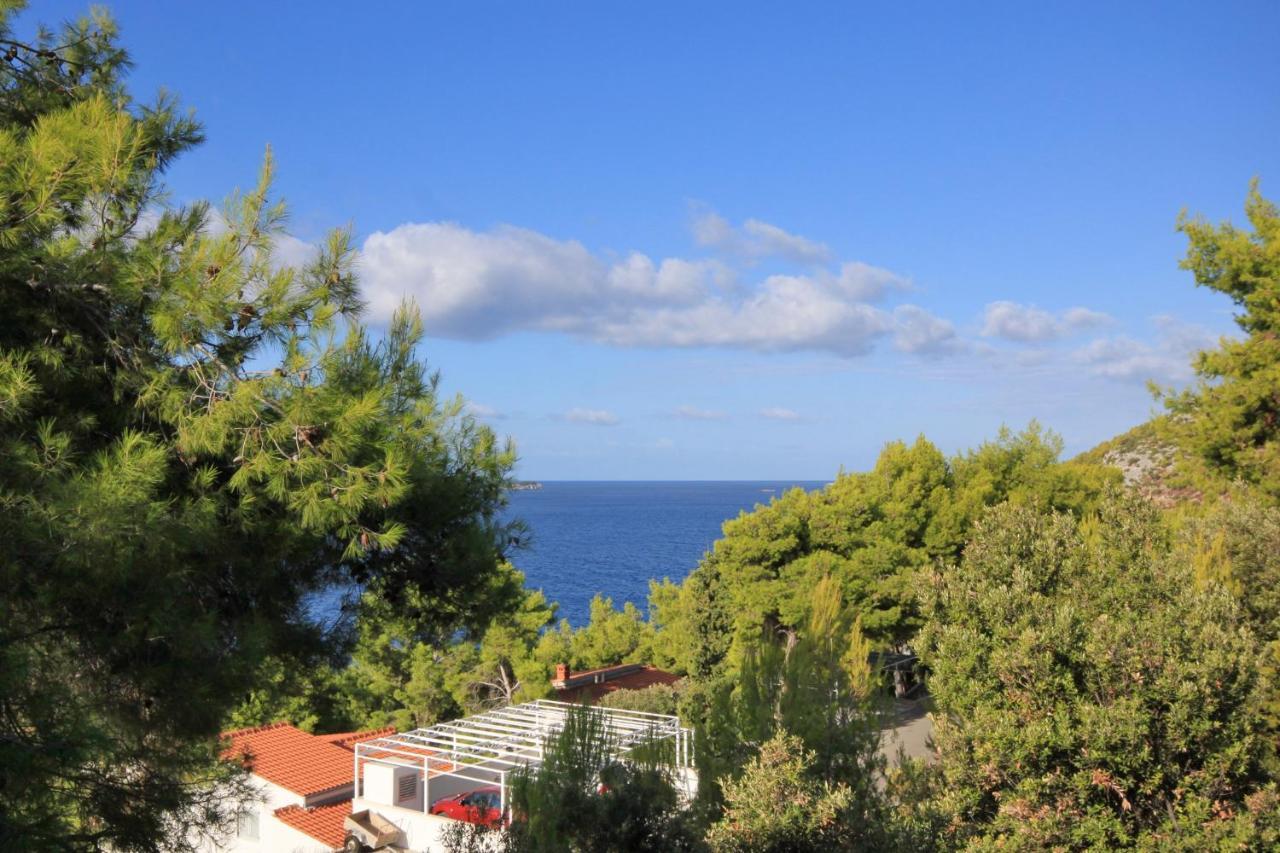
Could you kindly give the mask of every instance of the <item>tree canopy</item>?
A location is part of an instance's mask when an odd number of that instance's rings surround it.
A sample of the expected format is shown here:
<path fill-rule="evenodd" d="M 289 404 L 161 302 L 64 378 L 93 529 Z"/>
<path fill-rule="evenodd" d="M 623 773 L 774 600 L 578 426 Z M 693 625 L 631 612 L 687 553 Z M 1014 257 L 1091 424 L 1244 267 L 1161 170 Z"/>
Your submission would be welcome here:
<path fill-rule="evenodd" d="M 412 307 L 403 308 L 379 338 L 363 326 L 349 234 L 334 231 L 304 267 L 287 266 L 274 249 L 286 221 L 284 206 L 270 197 L 271 158 L 253 190 L 232 196 L 224 208 L 165 206 L 162 179 L 166 166 L 202 139 L 200 125 L 167 96 L 145 105 L 131 100 L 122 81 L 128 62 L 104 13 L 25 42 L 9 31 L 17 4 L 0 7 L 0 33 L 9 52 L 0 67 L 0 351 L 0 686 L 0 847 L 21 837 L 23 849 L 155 849 L 224 818 L 208 784 L 225 772 L 216 760 L 219 727 L 284 657 L 306 661 L 328 648 L 324 629 L 310 618 L 305 597 L 336 584 L 367 584 L 391 601 L 414 601 L 433 613 L 469 610 L 484 601 L 506 540 L 498 518 L 513 452 L 437 392 L 437 379 L 416 355 L 422 332 Z"/>
<path fill-rule="evenodd" d="M 887 444 L 870 472 L 844 473 L 818 492 L 791 491 L 724 524 L 722 537 L 685 581 L 652 583 L 648 612 L 597 595 L 587 626 L 556 625 L 556 608 L 505 558 L 516 529 L 500 520 L 515 451 L 439 391 L 439 378 L 421 359 L 422 325 L 410 304 L 382 330 L 365 325 L 350 233 L 334 230 L 304 264 L 286 264 L 277 250 L 288 212 L 273 195 L 270 151 L 256 184 L 220 206 L 168 204 L 163 176 L 175 159 L 203 141 L 201 124 L 170 95 L 137 102 L 124 84 L 130 63 L 105 12 L 25 39 L 12 28 L 21 3 L 0 0 L 0 542 L 0 848 L 29 850 L 178 849 L 228 825 L 240 771 L 219 759 L 219 730 L 284 717 L 313 729 L 391 723 L 402 729 L 550 693 L 549 669 L 647 660 L 690 676 L 682 686 L 614 695 L 615 704 L 678 710 L 697 729 L 698 801 L 686 809 L 657 759 L 605 766 L 599 724 L 585 711 L 549 744 L 545 772 L 518 781 L 512 832 L 454 839 L 521 849 L 1042 849 L 1276 849 L 1280 840 L 1280 326 L 1280 213 L 1253 185 L 1245 204 L 1250 230 L 1182 218 L 1194 281 L 1232 299 L 1243 336 L 1196 357 L 1197 385 L 1166 395 L 1171 414 L 1157 425 L 1209 472 L 1208 500 L 1193 513 L 1169 517 L 1114 490 L 1119 473 L 1087 461 L 1061 462 L 1062 439 L 1033 423 L 950 459 L 925 438 Z M 885 781 L 878 745 L 872 648 L 919 650 L 937 708 L 937 767 L 909 765 Z M 336 624 L 317 621 L 312 602 L 335 591 L 351 593 Z"/>
<path fill-rule="evenodd" d="M 940 710 L 935 731 L 941 776 L 930 803 L 942 828 L 939 844 L 973 848 L 1119 848 L 1206 849 L 1210 841 L 1243 835 L 1259 850 L 1275 842 L 1274 787 L 1268 787 L 1261 763 L 1265 750 L 1255 706 L 1265 685 L 1258 666 L 1259 645 L 1235 599 L 1218 583 L 1197 584 L 1192 563 L 1172 548 L 1167 528 L 1149 506 L 1117 496 L 1087 520 L 1026 507 L 1002 506 L 985 515 L 959 565 L 935 573 L 922 649 L 933 672 L 930 684 Z"/>
<path fill-rule="evenodd" d="M 1182 267 L 1193 272 L 1196 284 L 1227 295 L 1239 310 L 1234 319 L 1245 335 L 1244 339 L 1224 338 L 1218 348 L 1201 352 L 1193 363 L 1201 382 L 1185 392 L 1167 394 L 1167 404 L 1177 416 L 1169 423 L 1179 443 L 1222 477 L 1241 480 L 1261 490 L 1274 501 L 1280 500 L 1280 375 L 1280 210 L 1263 196 L 1256 180 L 1248 192 L 1245 209 L 1251 232 L 1227 223 L 1215 226 L 1200 218 L 1181 217 L 1179 227 L 1189 241 Z"/>
<path fill-rule="evenodd" d="M 922 626 L 918 597 L 920 572 L 961 552 L 975 519 L 988 507 L 1006 501 L 1079 512 L 1091 507 L 1104 483 L 1119 481 L 1118 474 L 1100 465 L 1058 462 L 1062 439 L 1033 423 L 1020 434 L 1003 429 L 997 439 L 950 460 L 922 436 L 910 445 L 898 441 L 886 445 L 872 471 L 841 474 L 824 489 L 810 493 L 795 489 L 724 524 L 724 535 L 677 593 L 667 585 L 654 585 L 651 605 L 661 628 L 652 647 L 682 671 L 705 674 L 736 665 L 742 648 L 764 630 L 791 636 L 808 620 L 814 586 L 824 577 L 833 577 L 850 612 L 858 615 L 867 638 L 880 647 L 905 647 Z"/>

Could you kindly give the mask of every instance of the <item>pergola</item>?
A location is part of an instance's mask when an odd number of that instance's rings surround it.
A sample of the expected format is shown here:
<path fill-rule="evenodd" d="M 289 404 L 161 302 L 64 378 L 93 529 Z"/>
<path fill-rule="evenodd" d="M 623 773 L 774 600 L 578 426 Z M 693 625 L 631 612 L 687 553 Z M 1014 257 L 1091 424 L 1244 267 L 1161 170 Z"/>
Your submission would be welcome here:
<path fill-rule="evenodd" d="M 621 759 L 638 746 L 671 740 L 674 750 L 674 765 L 682 769 L 692 763 L 692 730 L 681 726 L 676 716 L 610 708 L 588 707 L 550 700 L 537 700 L 403 733 L 390 735 L 358 743 L 355 747 L 354 772 L 356 798 L 362 796 L 362 766 L 368 762 L 417 769 L 423 781 L 423 810 L 431 810 L 431 780 L 437 780 L 437 789 L 455 786 L 441 784 L 447 778 L 499 787 L 503 814 L 508 806 L 508 775 L 518 770 L 536 770 L 541 765 L 547 740 L 562 730 L 571 711 L 597 713 L 610 745 L 611 758 Z"/>

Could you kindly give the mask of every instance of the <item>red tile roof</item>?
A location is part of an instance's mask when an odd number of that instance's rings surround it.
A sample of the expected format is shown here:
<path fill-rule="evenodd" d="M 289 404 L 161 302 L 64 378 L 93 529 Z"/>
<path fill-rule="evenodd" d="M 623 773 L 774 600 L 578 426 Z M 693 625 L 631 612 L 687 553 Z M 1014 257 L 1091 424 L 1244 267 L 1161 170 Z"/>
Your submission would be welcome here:
<path fill-rule="evenodd" d="M 573 702 L 595 702 L 608 693 L 624 689 L 640 689 L 659 684 L 671 685 L 680 680 L 679 676 L 648 665 L 635 665 L 626 664 L 579 672 L 572 672 L 567 686 L 556 690 L 558 700 Z M 585 679 L 588 683 L 582 683 L 579 679 Z"/>
<path fill-rule="evenodd" d="M 352 813 L 352 801 L 348 799 L 335 803 L 309 808 L 292 805 L 275 810 L 274 815 L 280 821 L 333 848 L 342 847 L 346 834 L 344 823 L 345 818 Z"/>
<path fill-rule="evenodd" d="M 397 733 L 395 726 L 389 726 L 380 729 L 376 729 L 342 733 L 319 735 L 317 737 L 349 751 L 354 751 L 355 744 L 364 741 Z"/>
<path fill-rule="evenodd" d="M 351 785 L 354 771 L 351 745 L 358 741 L 388 733 L 386 729 L 369 732 L 351 732 L 328 736 L 316 736 L 300 730 L 285 721 L 272 724 L 228 732 L 222 736 L 229 742 L 223 758 L 243 761 L 246 768 L 256 775 L 287 790 L 305 797 Z"/>

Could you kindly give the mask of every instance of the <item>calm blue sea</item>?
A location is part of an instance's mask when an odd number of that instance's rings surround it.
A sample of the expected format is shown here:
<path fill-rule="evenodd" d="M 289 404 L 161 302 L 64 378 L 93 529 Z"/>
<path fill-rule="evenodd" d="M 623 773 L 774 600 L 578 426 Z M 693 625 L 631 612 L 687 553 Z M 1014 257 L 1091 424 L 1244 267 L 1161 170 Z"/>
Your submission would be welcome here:
<path fill-rule="evenodd" d="M 577 627 L 586 623 L 591 599 L 597 592 L 612 598 L 618 608 L 627 599 L 644 608 L 650 579 L 684 579 L 720 536 L 722 523 L 794 486 L 815 490 L 826 483 L 813 481 L 552 482 L 544 482 L 542 489 L 512 492 L 507 514 L 524 520 L 531 530 L 531 546 L 510 554 L 513 563 L 525 573 L 528 586 L 542 589 L 548 598 L 560 604 L 560 615 Z"/>
<path fill-rule="evenodd" d="M 559 604 L 558 615 L 577 627 L 588 623 L 590 601 L 597 592 L 611 598 L 619 609 L 626 600 L 646 608 L 649 580 L 667 577 L 678 582 L 688 575 L 720 536 L 723 522 L 796 486 L 810 490 L 826 485 L 821 481 L 601 481 L 585 482 L 545 482 L 542 489 L 511 492 L 507 517 L 523 519 L 529 528 L 529 545 L 508 555 L 515 566 L 525 573 L 527 586 L 543 590 L 548 599 Z M 344 600 L 354 600 L 359 591 L 351 587 L 335 587 L 316 593 L 307 606 L 312 616 L 324 623 L 338 619 Z"/>

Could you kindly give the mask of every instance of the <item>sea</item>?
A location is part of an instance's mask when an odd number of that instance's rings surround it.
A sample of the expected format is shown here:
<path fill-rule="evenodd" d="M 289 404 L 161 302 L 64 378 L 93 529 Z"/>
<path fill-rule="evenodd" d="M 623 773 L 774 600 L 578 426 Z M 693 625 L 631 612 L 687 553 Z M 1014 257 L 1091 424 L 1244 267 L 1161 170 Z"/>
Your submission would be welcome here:
<path fill-rule="evenodd" d="M 529 545 L 508 555 L 515 566 L 525 574 L 528 587 L 541 589 L 549 600 L 559 603 L 558 615 L 577 627 L 587 623 L 590 603 L 596 593 L 609 597 L 619 609 L 626 600 L 645 608 L 650 579 L 684 580 L 721 535 L 722 523 L 797 486 L 811 491 L 826 485 L 819 481 L 549 481 L 539 489 L 512 491 L 506 516 L 523 520 L 529 528 Z"/>
<path fill-rule="evenodd" d="M 526 545 L 509 553 L 508 558 L 525 575 L 526 587 L 541 589 L 549 601 L 558 604 L 557 619 L 567 619 L 575 628 L 588 624 L 591 599 L 597 594 L 608 597 L 619 610 L 627 600 L 646 610 L 649 580 L 683 581 L 721 536 L 722 523 L 771 500 L 795 486 L 809 491 L 825 486 L 825 481 L 790 481 L 548 481 L 536 489 L 512 490 L 504 518 L 523 520 L 527 528 Z M 336 625 L 343 619 L 344 603 L 358 599 L 359 587 L 339 586 L 316 592 L 304 606 L 318 623 Z"/>

